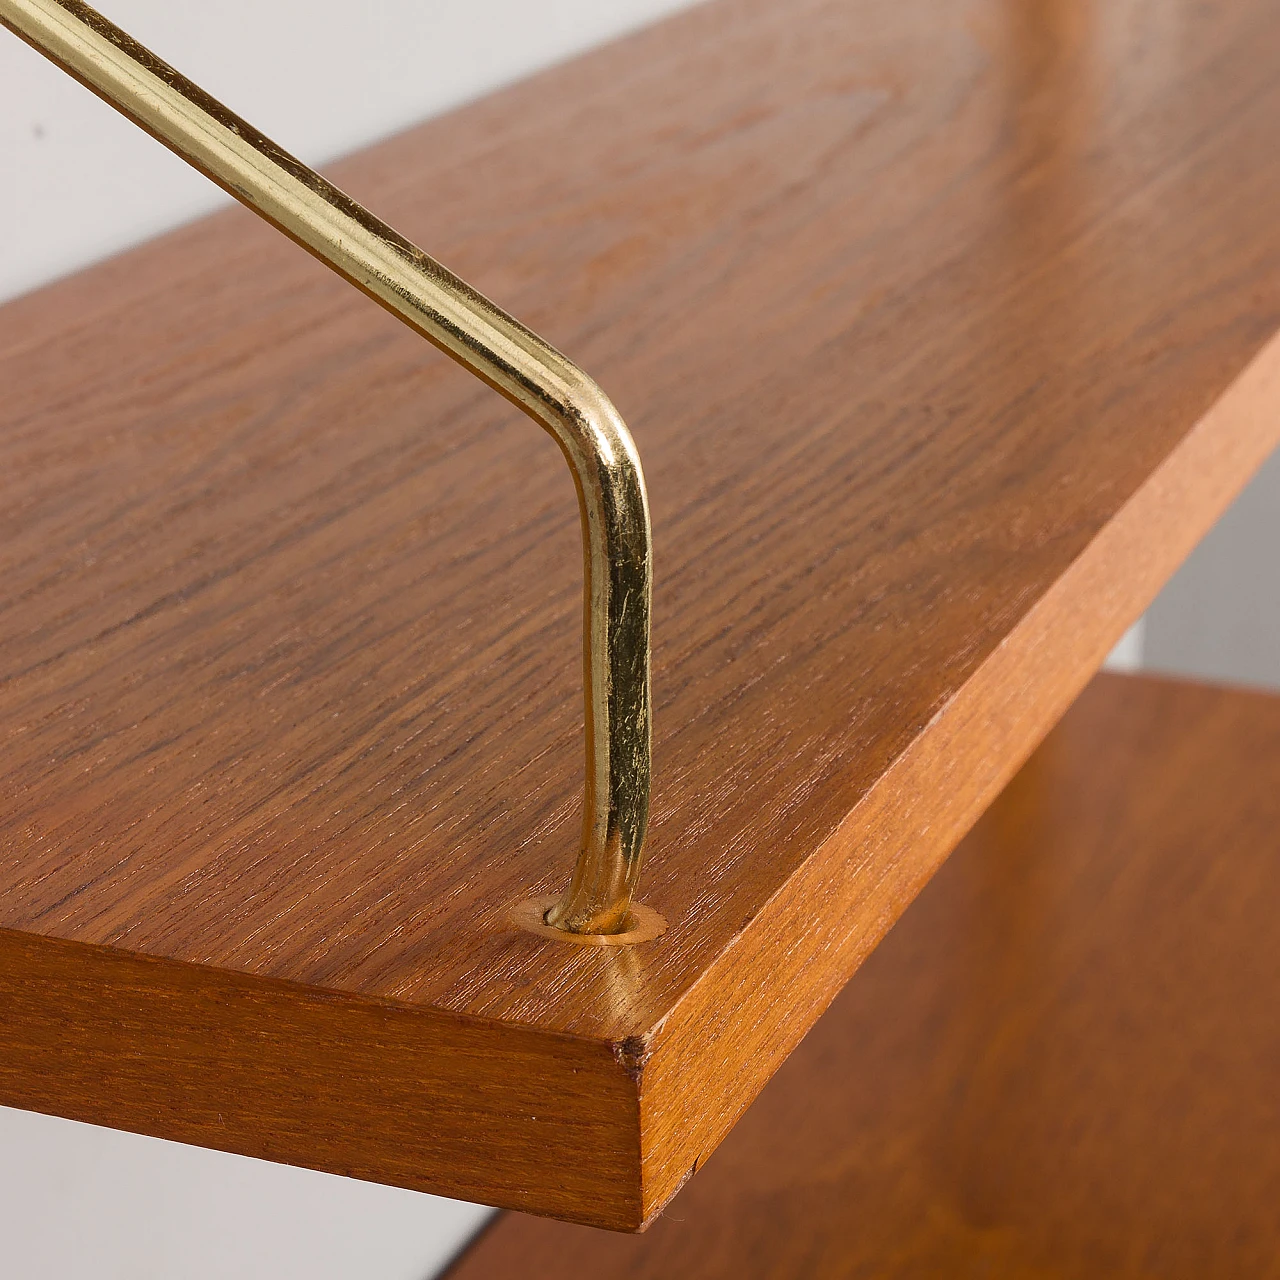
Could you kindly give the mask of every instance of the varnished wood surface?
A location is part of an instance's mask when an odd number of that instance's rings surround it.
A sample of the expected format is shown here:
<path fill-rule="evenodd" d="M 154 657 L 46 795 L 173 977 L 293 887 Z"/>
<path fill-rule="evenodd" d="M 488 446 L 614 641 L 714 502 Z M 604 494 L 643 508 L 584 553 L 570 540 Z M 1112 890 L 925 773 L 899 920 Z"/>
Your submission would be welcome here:
<path fill-rule="evenodd" d="M 1280 434 L 1280 165 L 1280 13 L 1271 3 L 1127 0 L 1113 5 L 729 0 L 704 7 L 376 148 L 336 168 L 341 184 L 584 364 L 633 425 L 651 487 L 657 552 L 654 807 L 643 895 L 671 924 L 662 939 L 630 952 L 562 946 L 509 927 L 512 902 L 563 885 L 575 850 L 580 779 L 578 537 L 572 487 L 551 441 L 293 248 L 234 211 L 0 310 L 0 718 L 0 925 L 15 953 L 50 943 L 39 984 L 20 969 L 0 1100 L 490 1201 L 632 1227 L 652 1215 L 709 1153 Z M 384 1054 L 352 1050 L 343 1017 L 407 1009 L 424 1080 L 453 1079 L 441 1017 L 476 1049 L 474 1078 L 422 1088 L 422 1106 L 454 1135 L 402 1151 L 403 1098 L 383 1088 Z M 552 1185 L 513 1062 L 542 1062 L 540 1126 L 609 1135 L 577 1152 L 575 1171 Z M 314 1036 L 280 1014 L 274 1036 L 245 1036 L 236 995 L 244 978 L 334 1014 Z M 182 1018 L 150 1026 L 114 1014 L 112 988 L 156 981 L 181 1002 Z M 210 1077 L 179 1023 L 245 1084 L 240 1114 L 188 1106 Z"/>
<path fill-rule="evenodd" d="M 1259 1280 L 1280 1275 L 1280 1111 L 1275 1084 L 1280 1054 L 1280 932 L 1274 927 L 1280 867 L 1280 698 L 1140 679 L 1101 676 L 1080 699 L 781 1070 L 700 1175 L 645 1236 L 633 1239 L 508 1214 L 470 1250 L 448 1280 L 606 1276 L 624 1280 L 877 1277 L 900 1278 Z"/>

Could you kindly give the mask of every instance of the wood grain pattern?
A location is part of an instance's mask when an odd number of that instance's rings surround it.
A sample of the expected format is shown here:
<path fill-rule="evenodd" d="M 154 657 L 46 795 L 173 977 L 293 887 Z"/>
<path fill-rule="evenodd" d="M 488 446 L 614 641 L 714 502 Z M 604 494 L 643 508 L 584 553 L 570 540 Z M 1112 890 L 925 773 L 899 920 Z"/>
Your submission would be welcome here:
<path fill-rule="evenodd" d="M 656 547 L 654 808 L 643 897 L 671 922 L 662 939 L 628 952 L 557 945 L 509 926 L 512 902 L 562 887 L 574 854 L 580 779 L 578 539 L 572 489 L 552 442 L 274 234 L 234 210 L 0 310 L 0 710 L 0 924 L 11 947 L 51 944 L 5 1055 L 5 1101 L 151 1131 L 219 1145 L 622 1228 L 646 1222 L 711 1150 L 1280 436 L 1280 167 L 1280 15 L 1271 4 L 1128 0 L 1113 5 L 729 0 L 701 8 L 346 161 L 334 176 L 356 196 L 580 360 L 606 387 L 634 429 L 652 489 Z M 75 1003 L 103 948 L 141 985 L 198 965 L 207 1001 L 183 1024 L 247 1063 L 244 1125 L 229 1130 L 183 1102 L 206 1073 L 164 1029 L 113 1017 L 110 985 Z M 404 1100 L 379 1093 L 384 1054 L 350 1059 L 341 1020 L 392 1007 L 415 1012 L 424 1100 L 474 1138 L 402 1148 Z M 231 1014 L 243 979 L 334 1010 L 323 1038 L 243 1039 Z M 612 1135 L 554 1185 L 528 1122 L 522 1054 L 545 1064 L 548 1118 Z M 475 1077 L 442 1094 L 457 1040 L 434 1036 L 437 1014 L 476 1045 Z M 324 1074 L 328 1055 L 340 1056 L 362 1132 L 338 1093 L 272 1085 Z M 96 1009 L 93 1061 L 58 1051 Z M 147 1096 L 101 1085 L 129 1071 Z M 503 1141 L 482 1117 L 511 1115 Z"/>
<path fill-rule="evenodd" d="M 1280 935 L 1273 923 L 1280 882 L 1280 698 L 1106 675 L 1091 685 L 782 1069 L 696 1181 L 641 1239 L 508 1214 L 450 1271 L 449 1280 L 610 1276 L 620 1280 L 905 1277 L 1220 1280 L 1280 1277 L 1280 1117 L 1274 1080 L 1280 1053 Z"/>

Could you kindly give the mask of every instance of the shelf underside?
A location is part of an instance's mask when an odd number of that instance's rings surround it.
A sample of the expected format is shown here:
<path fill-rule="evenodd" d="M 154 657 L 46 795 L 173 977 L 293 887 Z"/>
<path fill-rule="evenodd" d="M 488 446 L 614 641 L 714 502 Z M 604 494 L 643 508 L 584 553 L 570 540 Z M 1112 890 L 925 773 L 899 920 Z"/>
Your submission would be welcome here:
<path fill-rule="evenodd" d="M 497 1222 L 448 1275 L 450 1280 L 606 1275 L 621 1280 L 877 1277 L 882 1280 L 927 1276 L 1073 1280 L 1259 1280 L 1280 1275 L 1280 1124 L 1275 1087 L 1280 1051 L 1280 933 L 1274 924 L 1280 881 L 1280 698 L 1126 677 L 1100 677 L 1084 694 L 806 1039 L 676 1205 L 639 1239 L 511 1215 Z"/>
<path fill-rule="evenodd" d="M 334 166 L 339 184 L 583 364 L 632 424 L 651 488 L 655 539 L 655 795 L 642 898 L 670 922 L 662 938 L 634 949 L 574 948 L 514 928 L 512 905 L 562 888 L 575 855 L 581 781 L 580 548 L 574 492 L 555 446 L 506 405 L 245 212 L 223 213 L 0 310 L 0 723 L 0 949 L 4 971 L 0 1103 L 621 1229 L 647 1223 L 711 1152 L 1280 436 L 1280 81 L 1280 10 L 1268 2 L 1010 6 L 1001 0 L 725 1 L 701 7 Z"/>

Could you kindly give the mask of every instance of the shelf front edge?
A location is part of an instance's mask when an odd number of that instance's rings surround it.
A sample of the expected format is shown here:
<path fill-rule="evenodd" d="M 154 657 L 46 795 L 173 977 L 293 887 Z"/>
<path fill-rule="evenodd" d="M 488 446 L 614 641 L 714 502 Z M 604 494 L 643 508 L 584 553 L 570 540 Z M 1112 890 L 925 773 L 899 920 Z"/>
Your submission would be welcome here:
<path fill-rule="evenodd" d="M 638 1102 L 633 1074 L 609 1044 L 349 995 L 0 928 L 0 1104 L 321 1171 L 621 1230 L 635 1229 L 640 1221 Z"/>

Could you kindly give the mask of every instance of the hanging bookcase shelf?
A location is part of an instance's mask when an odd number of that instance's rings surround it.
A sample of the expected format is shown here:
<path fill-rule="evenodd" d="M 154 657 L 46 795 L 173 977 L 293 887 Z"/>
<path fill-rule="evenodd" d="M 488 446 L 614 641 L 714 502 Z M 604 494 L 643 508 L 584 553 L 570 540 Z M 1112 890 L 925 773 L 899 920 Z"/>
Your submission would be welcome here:
<path fill-rule="evenodd" d="M 640 900 L 666 921 L 662 935 L 634 947 L 578 947 L 513 923 L 521 903 L 563 890 L 576 848 L 581 794 L 581 551 L 573 487 L 552 441 L 269 228 L 230 210 L 0 309 L 0 662 L 0 1103 L 608 1227 L 643 1226 L 700 1165 L 1280 437 L 1280 82 L 1280 12 L 1259 0 L 1225 8 L 1117 6 L 1091 18 L 1065 3 L 1028 17 L 999 2 L 775 5 L 732 0 L 699 8 L 335 165 L 338 184 L 589 368 L 627 416 L 646 466 L 655 535 L 653 807 Z"/>

